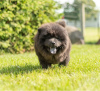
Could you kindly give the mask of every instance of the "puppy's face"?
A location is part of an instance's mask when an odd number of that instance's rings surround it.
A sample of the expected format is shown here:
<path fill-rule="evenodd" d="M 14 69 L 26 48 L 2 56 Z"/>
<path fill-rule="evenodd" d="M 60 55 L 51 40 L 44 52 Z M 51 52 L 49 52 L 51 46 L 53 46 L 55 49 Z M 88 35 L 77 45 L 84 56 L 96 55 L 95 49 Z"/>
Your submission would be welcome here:
<path fill-rule="evenodd" d="M 46 36 L 44 43 L 44 47 L 49 53 L 54 54 L 58 53 L 61 49 L 63 45 L 59 37 L 54 36 L 56 35 L 47 34 L 47 38 Z"/>
<path fill-rule="evenodd" d="M 47 23 L 49 24 L 44 24 L 38 29 L 38 33 L 39 43 L 41 46 L 41 47 L 45 52 L 53 55 L 58 53 L 64 50 L 64 48 L 66 45 L 66 36 L 67 36 L 65 32 L 66 31 L 65 28 L 60 25 L 56 23 Z"/>

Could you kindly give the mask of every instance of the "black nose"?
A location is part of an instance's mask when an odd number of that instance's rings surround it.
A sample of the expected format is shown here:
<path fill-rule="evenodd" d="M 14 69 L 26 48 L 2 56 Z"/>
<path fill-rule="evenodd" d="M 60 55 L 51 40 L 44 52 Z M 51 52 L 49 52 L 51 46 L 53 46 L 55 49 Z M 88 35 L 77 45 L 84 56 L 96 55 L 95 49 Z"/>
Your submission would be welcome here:
<path fill-rule="evenodd" d="M 53 46 L 55 43 L 56 42 L 52 42 Z"/>

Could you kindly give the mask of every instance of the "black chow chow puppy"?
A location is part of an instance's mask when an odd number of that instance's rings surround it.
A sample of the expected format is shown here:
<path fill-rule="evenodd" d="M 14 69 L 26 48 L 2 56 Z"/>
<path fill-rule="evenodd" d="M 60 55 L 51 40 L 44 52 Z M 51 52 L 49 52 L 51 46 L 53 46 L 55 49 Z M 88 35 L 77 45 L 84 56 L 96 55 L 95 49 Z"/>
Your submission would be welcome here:
<path fill-rule="evenodd" d="M 67 65 L 70 59 L 70 55 L 71 43 L 66 29 L 65 28 L 65 22 L 63 21 L 59 21 L 61 22 L 48 23 L 44 24 L 39 28 L 37 33 L 35 37 L 35 50 L 37 55 L 39 59 L 40 64 L 42 67 L 43 68 L 49 68 L 47 67 L 52 65 L 50 64 L 56 64 L 68 66 Z"/>

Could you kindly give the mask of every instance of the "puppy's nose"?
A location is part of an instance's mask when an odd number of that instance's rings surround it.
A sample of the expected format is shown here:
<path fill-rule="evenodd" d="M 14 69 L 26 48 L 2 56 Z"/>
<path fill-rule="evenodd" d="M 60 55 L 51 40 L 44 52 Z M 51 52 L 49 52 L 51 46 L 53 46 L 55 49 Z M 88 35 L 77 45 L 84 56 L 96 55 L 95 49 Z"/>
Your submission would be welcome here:
<path fill-rule="evenodd" d="M 55 43 L 56 42 L 52 42 L 53 46 Z"/>

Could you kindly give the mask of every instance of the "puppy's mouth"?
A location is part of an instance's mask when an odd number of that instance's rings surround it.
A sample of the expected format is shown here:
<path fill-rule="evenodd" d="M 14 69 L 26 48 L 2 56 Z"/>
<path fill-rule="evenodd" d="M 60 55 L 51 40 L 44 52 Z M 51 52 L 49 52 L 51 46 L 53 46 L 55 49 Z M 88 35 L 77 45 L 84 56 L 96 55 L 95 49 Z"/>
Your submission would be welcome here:
<path fill-rule="evenodd" d="M 54 55 L 54 54 L 58 54 L 56 53 L 62 49 L 62 46 L 59 47 L 47 47 L 47 49 L 50 53 Z"/>
<path fill-rule="evenodd" d="M 50 47 L 50 49 L 49 49 L 51 54 L 56 54 L 57 52 L 57 48 L 55 47 Z"/>
<path fill-rule="evenodd" d="M 61 46 L 44 46 L 44 49 L 48 52 L 53 55 L 57 54 L 59 51 L 63 49 L 63 48 L 62 44 Z"/>

